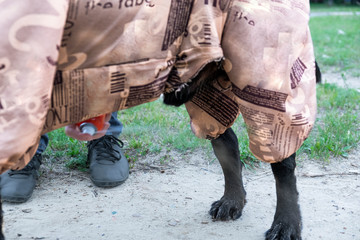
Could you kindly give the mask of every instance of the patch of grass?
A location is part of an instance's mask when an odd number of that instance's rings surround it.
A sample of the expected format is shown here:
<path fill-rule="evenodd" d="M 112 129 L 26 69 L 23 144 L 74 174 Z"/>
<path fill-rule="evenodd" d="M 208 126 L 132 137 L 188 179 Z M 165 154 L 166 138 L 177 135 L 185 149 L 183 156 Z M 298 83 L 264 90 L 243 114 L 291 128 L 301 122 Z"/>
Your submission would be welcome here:
<path fill-rule="evenodd" d="M 49 144 L 45 152 L 44 151 L 44 156 L 47 161 L 56 162 L 54 161 L 60 162 L 64 162 L 65 166 L 71 169 L 77 169 L 81 171 L 86 171 L 88 166 L 87 161 L 87 148 L 85 142 L 78 141 L 73 139 L 66 136 L 63 129 L 58 129 L 49 133 L 48 132 L 49 138 Z"/>
<path fill-rule="evenodd" d="M 324 84 L 317 87 L 318 107 L 318 116 L 316 124 L 311 134 L 299 151 L 299 153 L 304 152 L 308 153 L 310 157 L 324 160 L 328 160 L 331 156 L 338 157 L 338 156 L 347 157 L 350 150 L 357 147 L 360 142 L 360 116 L 359 111 L 360 93 L 352 89 L 344 89 L 332 84 Z"/>
<path fill-rule="evenodd" d="M 331 5 L 326 4 L 312 3 L 311 6 L 311 11 L 314 12 L 342 12 L 349 11 L 353 12 L 360 11 L 360 7 L 356 5 L 344 4 L 336 4 L 329 6 Z"/>
<path fill-rule="evenodd" d="M 118 116 L 124 125 L 124 129 L 121 138 L 128 142 L 128 147 L 132 150 L 129 157 L 131 163 L 135 163 L 140 156 L 143 156 L 149 153 L 159 153 L 163 150 L 174 149 L 181 152 L 185 152 L 189 150 L 202 149 L 206 151 L 210 151 L 210 144 L 208 141 L 195 137 L 190 128 L 189 121 L 190 121 L 185 106 L 177 107 L 171 107 L 163 104 L 161 98 L 159 100 L 124 110 L 119 112 Z"/>
<path fill-rule="evenodd" d="M 170 145 L 175 149 L 181 151 L 192 150 L 198 148 L 204 148 L 208 145 L 207 141 L 196 138 L 192 133 L 189 126 L 189 117 L 184 106 L 178 107 L 179 108 L 163 105 L 161 98 L 159 100 L 149 103 L 124 110 L 119 112 L 119 116 L 125 127 L 121 138 L 128 139 L 133 139 L 131 144 L 137 147 L 137 145 L 148 148 L 150 152 L 159 152 L 164 147 Z"/>
<path fill-rule="evenodd" d="M 171 148 L 183 152 L 190 150 L 195 151 L 200 148 L 208 152 L 212 152 L 210 141 L 197 138 L 192 132 L 190 128 L 190 121 L 185 106 L 175 107 L 168 106 L 163 104 L 161 98 L 159 100 L 132 108 L 124 110 L 119 113 L 119 117 L 125 126 L 121 139 L 127 139 L 130 148 L 138 149 L 137 152 L 141 151 L 145 153 L 158 153 L 163 149 Z M 237 134 L 240 147 L 240 154 L 241 158 L 247 167 L 252 167 L 257 160 L 251 153 L 248 146 L 248 139 L 245 124 L 240 116 L 232 127 Z M 137 160 L 132 158 L 134 162 Z"/>
<path fill-rule="evenodd" d="M 325 70 L 329 70 L 330 68 L 334 68 L 339 71 L 351 71 L 354 76 L 360 76 L 360 68 L 359 70 L 360 62 L 360 15 L 355 16 L 331 16 L 315 17 L 310 19 L 310 28 L 314 44 L 315 54 L 317 60 L 320 66 Z"/>

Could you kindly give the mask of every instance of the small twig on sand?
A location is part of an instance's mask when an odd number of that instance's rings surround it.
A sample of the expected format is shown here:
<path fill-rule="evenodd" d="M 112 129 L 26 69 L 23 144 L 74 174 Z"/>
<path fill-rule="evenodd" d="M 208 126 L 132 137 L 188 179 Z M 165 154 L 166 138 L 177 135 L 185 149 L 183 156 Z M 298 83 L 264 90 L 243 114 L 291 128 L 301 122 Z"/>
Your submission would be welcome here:
<path fill-rule="evenodd" d="M 301 175 L 301 177 L 307 177 L 314 178 L 318 177 L 333 176 L 347 176 L 356 175 L 360 175 L 360 172 L 356 171 L 350 171 L 352 172 L 338 173 L 330 173 L 314 174 L 310 174 L 306 173 Z"/>

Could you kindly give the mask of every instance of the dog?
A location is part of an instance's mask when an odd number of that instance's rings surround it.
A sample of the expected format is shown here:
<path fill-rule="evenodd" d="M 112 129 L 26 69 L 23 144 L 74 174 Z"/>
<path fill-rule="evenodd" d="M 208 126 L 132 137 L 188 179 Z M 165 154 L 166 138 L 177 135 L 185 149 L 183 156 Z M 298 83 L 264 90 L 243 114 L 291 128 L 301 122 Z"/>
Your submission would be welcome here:
<path fill-rule="evenodd" d="M 308 24 L 309 16 L 309 3 L 299 0 L 292 1 L 248 0 L 112 0 L 66 1 L 48 0 L 44 3 L 18 3 L 8 0 L 2 0 L 0 6 L 4 9 L 13 9 L 0 14 L 8 17 L 1 27 L 7 37 L 0 40 L 0 54 L 0 73 L 4 80 L 0 81 L 0 115 L 1 121 L 5 123 L 1 131 L 0 172 L 25 166 L 35 152 L 38 138 L 41 134 L 97 115 L 127 108 L 155 100 L 163 93 L 165 104 L 177 106 L 185 104 L 191 119 L 191 128 L 196 136 L 210 140 L 215 154 L 221 165 L 225 179 L 225 189 L 223 197 L 211 205 L 209 213 L 214 220 L 234 220 L 240 218 L 246 202 L 246 194 L 242 179 L 242 166 L 237 138 L 231 126 L 240 113 L 245 120 L 250 141 L 250 149 L 257 158 L 270 163 L 276 182 L 277 206 L 273 222 L 264 239 L 301 240 L 301 217 L 294 171 L 296 166 L 296 151 L 309 134 L 315 121 L 316 107 L 316 67 Z M 15 124 L 20 117 L 24 125 Z"/>

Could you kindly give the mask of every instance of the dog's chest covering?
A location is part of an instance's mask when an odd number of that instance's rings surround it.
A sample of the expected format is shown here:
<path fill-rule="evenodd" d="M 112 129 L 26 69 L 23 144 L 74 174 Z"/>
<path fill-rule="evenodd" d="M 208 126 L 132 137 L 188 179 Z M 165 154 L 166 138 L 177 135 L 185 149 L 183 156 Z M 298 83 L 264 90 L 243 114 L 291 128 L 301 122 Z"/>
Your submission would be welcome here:
<path fill-rule="evenodd" d="M 0 124 L 0 147 L 5 150 L 0 152 L 0 169 L 4 171 L 10 167 L 21 167 L 31 159 L 39 134 L 97 115 L 131 107 L 157 99 L 162 93 L 174 91 L 182 84 L 188 82 L 209 62 L 220 60 L 230 79 L 219 79 L 210 85 L 205 85 L 186 106 L 190 116 L 192 129 L 198 137 L 215 138 L 231 126 L 241 112 L 246 122 L 250 140 L 250 148 L 258 159 L 270 162 L 279 161 L 295 152 L 307 136 L 314 122 L 316 107 L 315 97 L 314 60 L 311 40 L 308 28 L 309 4 L 305 1 L 186 0 L 128 0 L 50 1 L 19 5 L 10 0 L 0 1 L 0 6 L 11 10 L 1 12 L 1 16 L 8 16 L 0 29 L 9 37 L 0 39 L 1 80 L 0 85 Z"/>

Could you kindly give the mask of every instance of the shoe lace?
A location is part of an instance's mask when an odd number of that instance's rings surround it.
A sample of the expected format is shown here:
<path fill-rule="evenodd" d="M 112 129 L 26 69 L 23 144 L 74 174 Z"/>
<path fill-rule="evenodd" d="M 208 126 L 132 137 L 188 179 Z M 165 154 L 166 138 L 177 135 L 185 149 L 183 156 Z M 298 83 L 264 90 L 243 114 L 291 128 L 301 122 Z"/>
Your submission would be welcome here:
<path fill-rule="evenodd" d="M 37 155 L 34 155 L 30 162 L 22 169 L 20 170 L 10 170 L 8 174 L 11 176 L 16 175 L 31 175 L 33 170 L 36 169 L 35 161 L 38 161 L 41 165 L 41 155 L 39 154 L 35 154 Z"/>
<path fill-rule="evenodd" d="M 111 135 L 105 135 L 104 137 L 90 141 L 88 144 L 88 148 L 90 152 L 93 148 L 96 148 L 98 156 L 100 156 L 102 160 L 103 159 L 109 160 L 113 162 L 118 161 L 121 159 L 121 155 L 120 151 L 114 148 L 114 145 L 118 145 L 121 149 L 124 145 L 125 144 L 123 142 L 117 138 Z"/>

